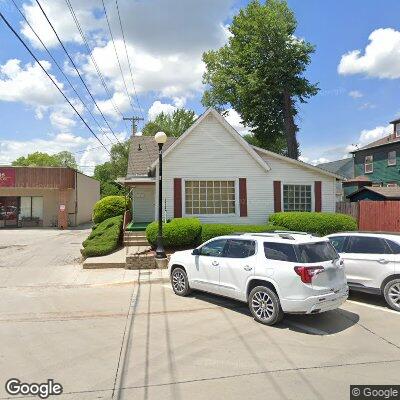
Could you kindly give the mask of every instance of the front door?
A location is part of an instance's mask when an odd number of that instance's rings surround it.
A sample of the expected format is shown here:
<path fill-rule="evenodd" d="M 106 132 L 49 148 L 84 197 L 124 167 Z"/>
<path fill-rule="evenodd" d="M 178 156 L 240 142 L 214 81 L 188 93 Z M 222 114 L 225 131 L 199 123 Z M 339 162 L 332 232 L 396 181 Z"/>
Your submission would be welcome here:
<path fill-rule="evenodd" d="M 220 286 L 221 294 L 241 300 L 246 298 L 246 285 L 250 276 L 254 275 L 254 270 L 256 262 L 255 258 L 256 248 L 256 242 L 252 240 L 236 239 L 229 239 L 225 251 L 225 257 L 221 260 L 220 267 Z"/>
<path fill-rule="evenodd" d="M 14 197 L 9 196 L 5 197 L 0 197 L 0 227 L 18 227 L 19 202 L 19 197 Z"/>
<path fill-rule="evenodd" d="M 200 255 L 195 256 L 195 263 L 192 276 L 193 284 L 194 287 L 199 289 L 218 294 L 220 293 L 219 286 L 219 280 L 220 266 L 223 261 L 224 250 L 227 240 L 225 239 L 217 239 L 207 243 L 200 248 Z"/>
<path fill-rule="evenodd" d="M 132 193 L 133 221 L 135 223 L 151 222 L 155 220 L 155 184 L 149 185 L 138 185 L 134 188 Z"/>

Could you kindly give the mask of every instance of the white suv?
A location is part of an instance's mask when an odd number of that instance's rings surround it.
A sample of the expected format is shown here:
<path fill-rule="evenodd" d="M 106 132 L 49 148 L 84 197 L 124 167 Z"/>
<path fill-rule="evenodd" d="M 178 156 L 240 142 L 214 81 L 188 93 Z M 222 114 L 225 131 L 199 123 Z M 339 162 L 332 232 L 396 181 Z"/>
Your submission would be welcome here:
<path fill-rule="evenodd" d="M 348 288 L 341 261 L 335 249 L 326 238 L 319 238 L 306 234 L 290 232 L 278 232 L 265 234 L 246 234 L 218 237 L 210 240 L 194 250 L 178 251 L 172 255 L 168 266 L 173 290 L 177 295 L 186 296 L 192 288 L 236 299 L 248 303 L 251 313 L 257 321 L 267 325 L 273 325 L 282 319 L 284 313 L 313 314 L 335 309 L 341 305 L 348 297 Z"/>
<path fill-rule="evenodd" d="M 340 255 L 344 263 L 345 271 L 350 289 L 381 295 L 383 294 L 388 305 L 395 310 L 400 311 L 400 236 L 395 234 L 370 233 L 362 233 L 350 232 L 348 233 L 340 233 L 329 235 L 329 239 Z"/>

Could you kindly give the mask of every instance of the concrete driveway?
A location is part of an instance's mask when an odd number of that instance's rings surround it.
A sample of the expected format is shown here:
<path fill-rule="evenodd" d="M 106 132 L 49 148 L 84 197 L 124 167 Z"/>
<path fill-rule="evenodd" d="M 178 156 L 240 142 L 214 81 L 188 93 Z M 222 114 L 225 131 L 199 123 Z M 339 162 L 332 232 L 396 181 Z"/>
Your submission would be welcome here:
<path fill-rule="evenodd" d="M 54 398 L 71 399 L 255 399 L 349 399 L 349 384 L 397 384 L 400 370 L 400 314 L 387 309 L 381 299 L 364 295 L 353 296 L 341 309 L 320 315 L 287 317 L 278 327 L 266 327 L 254 322 L 244 304 L 200 293 L 183 298 L 174 295 L 163 271 L 108 271 L 82 271 L 76 260 L 79 256 L 79 244 L 89 231 L 21 230 L 0 232 L 0 399 L 8 398 L 3 385 L 12 376 L 26 382 L 43 382 L 51 378 L 63 385 L 64 394 Z"/>

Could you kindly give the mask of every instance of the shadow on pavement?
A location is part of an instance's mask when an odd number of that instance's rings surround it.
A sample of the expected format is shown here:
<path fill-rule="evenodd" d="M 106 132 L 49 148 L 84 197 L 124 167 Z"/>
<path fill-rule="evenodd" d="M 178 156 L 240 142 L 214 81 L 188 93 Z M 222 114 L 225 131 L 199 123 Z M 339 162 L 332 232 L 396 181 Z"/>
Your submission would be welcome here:
<path fill-rule="evenodd" d="M 352 290 L 350 290 L 349 296 L 349 300 L 356 301 L 371 305 L 384 307 L 390 309 L 387 305 L 383 296 L 379 295 L 360 292 Z"/>
<path fill-rule="evenodd" d="M 330 335 L 344 331 L 356 324 L 359 320 L 359 315 L 343 309 L 339 309 L 318 314 L 310 315 L 302 315 L 286 314 L 282 322 L 272 327 L 276 329 L 286 329 L 310 335 Z M 203 292 L 194 291 L 190 296 L 199 300 L 240 313 L 249 317 L 249 323 L 256 323 L 253 318 L 248 308 L 247 304 L 231 299 Z"/>

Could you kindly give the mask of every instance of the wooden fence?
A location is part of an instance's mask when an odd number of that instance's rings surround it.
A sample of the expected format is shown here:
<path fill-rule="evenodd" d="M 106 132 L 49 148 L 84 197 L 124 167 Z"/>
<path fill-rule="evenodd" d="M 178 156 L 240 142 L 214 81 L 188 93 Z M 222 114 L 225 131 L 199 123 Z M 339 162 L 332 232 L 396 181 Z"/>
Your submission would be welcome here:
<path fill-rule="evenodd" d="M 365 200 L 357 203 L 351 203 L 341 202 L 336 204 L 336 211 L 340 213 L 351 215 L 358 220 L 359 230 L 366 231 L 400 232 L 400 201 L 373 201 Z"/>

